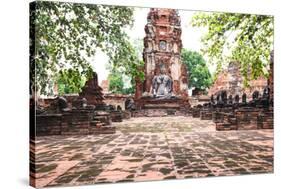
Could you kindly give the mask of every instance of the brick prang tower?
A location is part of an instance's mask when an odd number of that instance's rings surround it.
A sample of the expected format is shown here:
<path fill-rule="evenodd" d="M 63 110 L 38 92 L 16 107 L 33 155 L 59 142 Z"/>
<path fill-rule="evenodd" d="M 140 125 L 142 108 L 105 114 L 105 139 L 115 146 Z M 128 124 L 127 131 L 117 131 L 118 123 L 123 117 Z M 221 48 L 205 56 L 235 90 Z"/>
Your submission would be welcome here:
<path fill-rule="evenodd" d="M 180 55 L 182 47 L 181 34 L 182 33 L 180 19 L 177 10 L 171 9 L 161 9 L 151 8 L 148 14 L 147 19 L 147 23 L 145 27 L 145 31 L 146 35 L 144 39 L 144 46 L 143 57 L 145 64 L 145 80 L 142 84 L 142 89 L 138 88 L 136 92 L 136 97 L 139 98 L 144 93 L 152 94 L 152 80 L 154 76 L 159 74 L 161 69 L 165 69 L 167 74 L 172 78 L 173 84 L 172 88 L 173 94 L 180 97 L 187 96 L 188 78 L 186 65 L 182 64 Z"/>

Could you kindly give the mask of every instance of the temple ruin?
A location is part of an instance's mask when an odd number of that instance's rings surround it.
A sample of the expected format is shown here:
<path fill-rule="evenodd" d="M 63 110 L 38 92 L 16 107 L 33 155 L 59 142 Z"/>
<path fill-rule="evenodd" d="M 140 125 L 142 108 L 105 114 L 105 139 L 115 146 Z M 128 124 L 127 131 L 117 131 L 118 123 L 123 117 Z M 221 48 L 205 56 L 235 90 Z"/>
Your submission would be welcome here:
<path fill-rule="evenodd" d="M 186 65 L 182 64 L 180 55 L 182 47 L 181 34 L 181 22 L 177 11 L 172 9 L 161 9 L 151 8 L 147 18 L 147 23 L 145 27 L 145 31 L 146 35 L 144 39 L 144 44 L 143 57 L 145 64 L 144 70 L 145 76 L 144 82 L 137 82 L 135 97 L 139 109 L 144 109 L 149 107 L 151 109 L 160 108 L 156 105 L 162 104 L 161 108 L 165 109 L 170 108 L 179 109 L 181 105 L 182 109 L 189 107 L 188 106 L 188 96 L 187 92 L 188 84 L 188 78 Z M 167 107 L 164 107 L 163 104 L 167 104 Z"/>
<path fill-rule="evenodd" d="M 181 35 L 181 27 L 180 18 L 177 11 L 172 9 L 158 9 L 152 8 L 148 14 L 147 19 L 147 23 L 145 27 L 145 31 L 146 35 L 144 39 L 144 46 L 143 57 L 145 64 L 145 80 L 143 83 L 143 87 L 142 91 L 137 91 L 137 98 L 141 97 L 141 95 L 145 95 L 153 93 L 152 81 L 154 76 L 159 75 L 162 69 L 172 80 L 172 91 L 174 95 L 184 95 L 186 92 L 188 80 L 187 79 L 187 71 L 185 65 L 181 63 L 180 55 L 182 46 Z"/>
<path fill-rule="evenodd" d="M 233 97 L 238 94 L 242 95 L 244 92 L 249 98 L 254 91 L 259 91 L 261 94 L 266 86 L 267 87 L 268 83 L 267 79 L 265 77 L 261 76 L 258 78 L 254 80 L 249 81 L 249 86 L 245 87 L 243 83 L 243 77 L 240 71 L 240 63 L 236 61 L 237 62 L 233 61 L 234 62 L 230 62 L 226 69 L 225 69 L 218 74 L 217 78 L 214 83 L 210 88 L 208 91 L 208 95 L 211 96 L 212 94 L 214 95 L 218 93 L 223 90 L 227 91 L 230 96 L 230 93 Z"/>

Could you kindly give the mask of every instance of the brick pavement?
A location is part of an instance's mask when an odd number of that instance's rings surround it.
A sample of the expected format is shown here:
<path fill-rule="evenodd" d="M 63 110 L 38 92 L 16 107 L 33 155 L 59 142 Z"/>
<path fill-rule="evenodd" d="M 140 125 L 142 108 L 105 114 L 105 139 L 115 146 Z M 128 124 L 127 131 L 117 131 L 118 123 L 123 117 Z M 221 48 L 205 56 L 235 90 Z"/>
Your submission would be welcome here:
<path fill-rule="evenodd" d="M 37 176 L 36 187 L 66 185 L 78 185 L 100 183 L 155 180 L 191 178 L 211 176 L 222 176 L 239 175 L 257 173 L 273 173 L 273 130 L 267 130 L 215 131 L 215 126 L 211 121 L 188 117 L 151 117 L 133 118 L 119 123 L 115 123 L 117 130 L 116 134 L 103 135 L 81 136 L 58 136 L 38 137 L 36 141 L 36 164 Z"/>

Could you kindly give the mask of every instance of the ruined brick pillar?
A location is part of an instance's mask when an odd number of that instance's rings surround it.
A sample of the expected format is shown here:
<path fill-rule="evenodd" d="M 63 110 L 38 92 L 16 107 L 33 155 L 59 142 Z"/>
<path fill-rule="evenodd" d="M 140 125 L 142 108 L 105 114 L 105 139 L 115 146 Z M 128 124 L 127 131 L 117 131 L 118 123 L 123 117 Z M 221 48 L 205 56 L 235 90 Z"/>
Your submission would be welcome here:
<path fill-rule="evenodd" d="M 272 99 L 273 101 L 274 95 L 274 52 L 272 49 L 270 56 L 270 68 L 269 72 L 268 85 L 270 89 L 270 99 Z"/>
<path fill-rule="evenodd" d="M 102 92 L 102 88 L 98 85 L 98 78 L 97 73 L 94 72 L 93 75 L 93 77 L 88 80 L 85 84 L 86 85 L 82 88 L 82 92 L 78 94 L 80 98 L 86 98 L 89 105 L 104 105 L 104 101 L 103 103 L 104 97 Z"/>
<path fill-rule="evenodd" d="M 145 31 L 146 35 L 144 39 L 144 46 L 143 57 L 145 64 L 144 73 L 145 71 L 145 80 L 143 84 L 143 88 L 142 93 L 147 92 L 145 93 L 152 94 L 152 80 L 155 75 L 159 74 L 160 70 L 164 67 L 167 75 L 171 77 L 173 81 L 173 94 L 180 96 L 186 96 L 187 94 L 188 81 L 187 76 L 187 69 L 185 65 L 181 61 L 181 51 L 182 47 L 181 34 L 182 33 L 180 19 L 177 10 L 169 9 L 163 9 L 151 8 L 147 18 L 147 23 L 145 27 Z M 139 96 L 137 93 L 136 96 Z"/>
<path fill-rule="evenodd" d="M 135 93 L 135 99 L 137 99 L 141 98 L 143 89 L 143 83 L 139 80 L 141 79 L 136 79 L 135 82 L 136 80 Z"/>

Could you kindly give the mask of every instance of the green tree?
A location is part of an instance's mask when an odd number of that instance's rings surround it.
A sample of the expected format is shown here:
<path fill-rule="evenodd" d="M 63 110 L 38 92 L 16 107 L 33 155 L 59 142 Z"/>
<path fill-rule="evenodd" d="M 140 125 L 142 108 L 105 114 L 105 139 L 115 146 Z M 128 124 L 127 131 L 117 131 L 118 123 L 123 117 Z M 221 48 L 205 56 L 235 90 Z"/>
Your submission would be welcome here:
<path fill-rule="evenodd" d="M 41 94 L 46 94 L 48 90 L 50 81 L 59 80 L 75 91 L 81 87 L 80 79 L 91 77 L 92 68 L 88 60 L 95 55 L 96 49 L 99 48 L 109 56 L 110 63 L 118 66 L 119 60 L 127 60 L 122 62 L 126 68 L 134 59 L 131 47 L 124 29 L 131 26 L 133 22 L 133 8 L 114 6 L 109 6 L 85 4 L 66 3 L 56 2 L 37 1 L 30 4 L 30 59 L 31 63 L 30 82 L 31 88 L 33 92 L 38 92 Z M 69 77 L 64 77 L 63 82 L 61 78 L 60 70 L 66 70 Z M 72 73 L 68 70 L 74 70 Z"/>
<path fill-rule="evenodd" d="M 121 49 L 119 55 L 121 56 L 118 56 L 114 59 L 113 64 L 110 65 L 108 69 L 112 72 L 117 72 L 123 75 L 130 77 L 131 81 L 132 86 L 135 82 L 135 78 L 139 78 L 140 80 L 144 80 L 144 71 L 143 73 L 144 64 L 142 56 L 143 45 L 143 41 L 139 39 L 136 39 L 131 42 L 129 41 L 125 44 L 125 48 Z"/>
<path fill-rule="evenodd" d="M 109 87 L 109 91 L 116 94 L 133 94 L 135 91 L 135 82 L 134 78 L 132 78 L 124 74 L 124 72 L 116 70 L 111 70 L 109 76 L 108 75 Z M 126 82 L 129 82 L 129 86 L 128 88 L 128 83 Z M 125 79 L 126 78 L 128 79 Z"/>
<path fill-rule="evenodd" d="M 86 79 L 87 78 L 80 77 L 80 72 L 77 70 L 70 69 L 66 69 L 64 70 L 60 70 L 58 76 L 57 82 L 58 86 L 58 91 L 60 95 L 67 94 L 75 93 L 79 93 L 81 91 L 80 89 L 84 86 Z M 71 84 L 74 83 L 75 83 L 75 85 Z"/>
<path fill-rule="evenodd" d="M 122 74 L 115 72 L 111 73 L 110 73 L 108 77 L 109 85 L 109 91 L 113 92 L 111 93 L 123 94 L 124 83 L 123 81 Z"/>
<path fill-rule="evenodd" d="M 273 34 L 274 30 L 273 23 L 273 16 L 230 13 L 198 13 L 193 16 L 192 25 L 198 27 L 204 27 L 208 29 L 207 33 L 203 36 L 202 41 L 204 45 L 203 53 L 209 56 L 210 62 L 216 63 L 218 71 L 220 71 L 224 63 L 232 61 L 239 61 L 241 65 L 241 72 L 244 78 L 244 85 L 247 86 L 249 80 L 257 78 L 262 75 L 267 76 L 270 57 L 270 53 L 273 48 Z"/>
<path fill-rule="evenodd" d="M 143 41 L 142 39 L 134 39 L 133 41 L 127 44 L 128 45 L 125 51 L 123 51 L 124 54 L 118 58 L 114 64 L 107 65 L 107 69 L 108 69 L 110 73 L 108 78 L 110 87 L 109 87 L 111 92 L 115 93 L 124 94 L 133 94 L 135 91 L 135 79 L 138 78 L 141 80 L 145 79 L 144 78 L 144 73 L 143 71 L 144 63 L 142 59 Z M 130 82 L 129 87 L 125 87 L 129 85 L 128 84 L 127 82 Z M 126 79 L 124 78 L 129 78 L 129 81 Z"/>
<path fill-rule="evenodd" d="M 186 65 L 188 69 L 189 81 L 189 88 L 195 87 L 196 88 L 204 90 L 209 87 L 212 83 L 212 78 L 208 68 L 204 59 L 202 55 L 195 51 L 189 51 L 185 49 L 182 49 L 181 54 L 182 62 Z"/>

